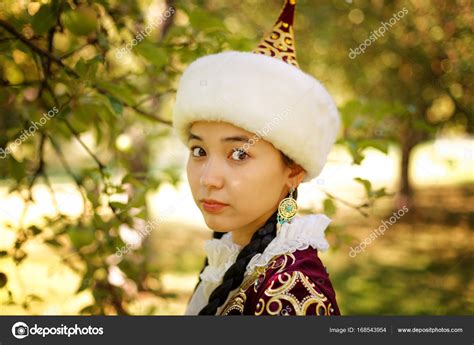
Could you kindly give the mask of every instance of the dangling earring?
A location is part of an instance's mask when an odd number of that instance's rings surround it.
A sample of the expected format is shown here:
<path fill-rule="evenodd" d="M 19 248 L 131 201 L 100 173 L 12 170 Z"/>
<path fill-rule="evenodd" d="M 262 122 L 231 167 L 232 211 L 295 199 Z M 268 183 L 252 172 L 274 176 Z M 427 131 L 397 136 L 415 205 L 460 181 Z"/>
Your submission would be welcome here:
<path fill-rule="evenodd" d="M 284 198 L 280 203 L 278 207 L 278 211 L 277 220 L 279 224 L 283 224 L 283 223 L 287 222 L 291 223 L 291 221 L 295 216 L 297 212 L 298 208 L 296 201 L 293 197 L 293 193 L 296 189 L 292 187 L 290 190 L 290 195 L 288 198 Z"/>

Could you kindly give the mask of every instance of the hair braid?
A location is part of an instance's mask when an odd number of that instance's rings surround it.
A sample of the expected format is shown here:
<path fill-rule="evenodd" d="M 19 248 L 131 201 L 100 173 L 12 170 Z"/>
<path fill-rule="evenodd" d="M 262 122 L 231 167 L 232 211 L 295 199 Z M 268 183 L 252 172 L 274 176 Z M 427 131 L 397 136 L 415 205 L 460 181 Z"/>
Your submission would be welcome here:
<path fill-rule="evenodd" d="M 236 288 L 239 287 L 243 280 L 247 265 L 254 256 L 258 253 L 262 253 L 268 245 L 276 236 L 276 229 L 278 210 L 276 210 L 271 217 L 267 220 L 265 224 L 254 233 L 249 243 L 242 248 L 233 265 L 228 268 L 223 277 L 222 283 L 214 289 L 209 298 L 208 304 L 202 308 L 198 315 L 215 315 L 218 309 L 227 299 L 230 292 Z M 295 190 L 294 197 L 296 200 L 297 196 L 297 190 Z"/>

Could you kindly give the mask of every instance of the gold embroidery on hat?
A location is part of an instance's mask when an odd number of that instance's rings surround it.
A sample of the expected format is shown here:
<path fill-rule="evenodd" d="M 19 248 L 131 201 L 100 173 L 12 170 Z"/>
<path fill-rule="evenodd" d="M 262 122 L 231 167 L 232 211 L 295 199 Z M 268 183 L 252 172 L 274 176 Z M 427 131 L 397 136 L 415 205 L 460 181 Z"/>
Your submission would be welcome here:
<path fill-rule="evenodd" d="M 296 0 L 286 0 L 280 14 L 278 19 L 275 23 L 271 32 L 263 37 L 257 48 L 252 52 L 265 55 L 279 59 L 296 67 L 299 68 L 296 57 L 293 23 Z"/>

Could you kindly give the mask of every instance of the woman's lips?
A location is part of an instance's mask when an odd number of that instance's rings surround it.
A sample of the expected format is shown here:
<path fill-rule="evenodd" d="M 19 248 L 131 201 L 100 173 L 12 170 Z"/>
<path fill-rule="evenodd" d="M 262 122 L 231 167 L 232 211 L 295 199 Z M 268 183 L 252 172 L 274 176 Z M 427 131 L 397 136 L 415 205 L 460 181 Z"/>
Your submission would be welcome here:
<path fill-rule="evenodd" d="M 211 213 L 215 213 L 220 211 L 229 205 L 226 204 L 218 203 L 203 201 L 202 203 L 204 210 Z"/>

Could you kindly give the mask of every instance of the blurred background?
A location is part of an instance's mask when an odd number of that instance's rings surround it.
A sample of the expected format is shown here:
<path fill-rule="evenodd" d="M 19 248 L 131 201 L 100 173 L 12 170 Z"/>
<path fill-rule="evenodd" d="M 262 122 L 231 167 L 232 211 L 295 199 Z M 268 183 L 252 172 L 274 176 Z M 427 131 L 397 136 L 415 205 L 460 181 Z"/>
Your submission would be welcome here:
<path fill-rule="evenodd" d="M 171 124 L 173 103 L 179 77 L 189 63 L 201 56 L 227 50 L 252 51 L 277 18 L 283 0 L 179 0 L 83 1 L 79 0 L 1 1 L 0 10 L 0 314 L 63 315 L 85 314 L 182 315 L 204 262 L 204 242 L 212 237 L 191 197 L 184 168 L 189 151 L 173 135 Z M 300 185 L 298 201 L 301 214 L 324 212 L 334 220 L 326 233 L 331 248 L 320 255 L 329 272 L 342 314 L 363 315 L 443 315 L 474 314 L 473 248 L 474 208 L 473 72 L 474 62 L 474 13 L 471 1 L 299 0 L 295 26 L 297 56 L 302 69 L 324 83 L 336 99 L 344 125 L 323 173 L 311 182 Z M 383 226 L 384 234 L 373 236 Z"/>

